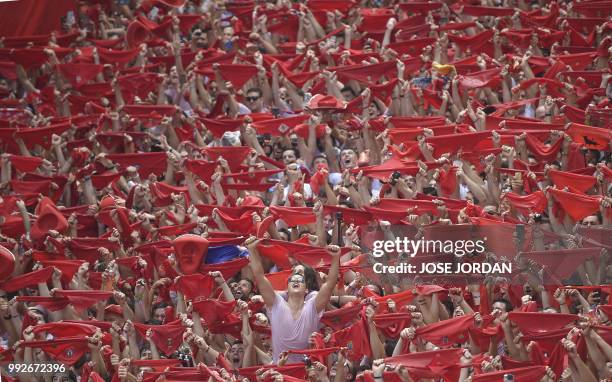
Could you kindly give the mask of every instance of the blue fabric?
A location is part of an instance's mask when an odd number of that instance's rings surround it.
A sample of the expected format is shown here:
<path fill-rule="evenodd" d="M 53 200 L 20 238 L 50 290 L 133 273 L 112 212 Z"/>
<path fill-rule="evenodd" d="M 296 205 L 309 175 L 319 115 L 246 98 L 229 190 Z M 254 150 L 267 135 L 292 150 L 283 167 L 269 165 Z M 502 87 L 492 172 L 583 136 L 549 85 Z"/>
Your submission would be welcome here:
<path fill-rule="evenodd" d="M 244 257 L 248 257 L 248 251 L 242 250 L 237 246 L 233 245 L 227 245 L 223 246 L 209 247 L 205 263 L 208 264 L 213 264 L 225 262 L 230 261 L 237 258 Z"/>
<path fill-rule="evenodd" d="M 411 82 L 417 87 L 421 88 L 425 88 L 429 86 L 431 84 L 432 80 L 432 78 L 430 77 L 415 77 L 417 78 L 413 78 Z"/>

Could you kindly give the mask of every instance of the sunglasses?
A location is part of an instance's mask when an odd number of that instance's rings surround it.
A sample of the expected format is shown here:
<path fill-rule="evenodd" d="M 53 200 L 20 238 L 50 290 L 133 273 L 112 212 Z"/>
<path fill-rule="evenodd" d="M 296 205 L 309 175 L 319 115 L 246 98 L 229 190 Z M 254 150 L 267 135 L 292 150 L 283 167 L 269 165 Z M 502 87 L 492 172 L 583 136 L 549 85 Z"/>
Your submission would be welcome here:
<path fill-rule="evenodd" d="M 287 281 L 290 283 L 296 282 L 300 283 L 304 283 L 304 278 L 302 277 L 292 277 Z"/>
<path fill-rule="evenodd" d="M 249 102 L 253 102 L 256 101 L 261 97 L 257 96 L 252 96 L 254 97 L 248 97 L 244 98 Z"/>

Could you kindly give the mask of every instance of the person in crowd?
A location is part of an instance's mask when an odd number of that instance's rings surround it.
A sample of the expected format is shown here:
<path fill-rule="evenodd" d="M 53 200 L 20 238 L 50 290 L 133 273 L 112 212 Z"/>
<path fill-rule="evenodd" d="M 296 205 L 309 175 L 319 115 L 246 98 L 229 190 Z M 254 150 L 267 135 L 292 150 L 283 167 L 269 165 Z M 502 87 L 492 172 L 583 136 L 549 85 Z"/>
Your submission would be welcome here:
<path fill-rule="evenodd" d="M 3 381 L 232 381 L 454 381 L 598 382 L 612 380 L 612 262 L 612 134 L 609 4 L 605 2 L 485 0 L 476 5 L 460 2 L 341 1 L 251 2 L 196 0 L 81 0 L 69 12 L 47 0 L 36 4 L 43 16 L 26 18 L 23 4 L 0 6 L 0 19 L 10 16 L 24 25 L 11 31 L 0 22 L 0 361 L 7 365 L 57 364 L 56 374 L 0 367 Z M 384 248 L 382 255 L 377 243 L 396 243 L 406 239 L 419 244 L 451 242 L 453 249 Z M 445 263 L 462 272 L 440 273 Z M 418 272 L 394 272 L 403 266 L 417 268 Z M 511 264 L 510 272 L 494 268 L 501 264 Z"/>

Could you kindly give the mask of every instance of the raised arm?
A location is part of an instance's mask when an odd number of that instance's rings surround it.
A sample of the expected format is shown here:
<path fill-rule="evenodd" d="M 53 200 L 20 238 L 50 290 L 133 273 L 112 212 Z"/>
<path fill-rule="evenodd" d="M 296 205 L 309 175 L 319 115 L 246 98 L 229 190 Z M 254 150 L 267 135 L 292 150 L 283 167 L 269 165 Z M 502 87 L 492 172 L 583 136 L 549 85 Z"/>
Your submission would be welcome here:
<path fill-rule="evenodd" d="M 250 236 L 245 243 L 250 255 L 250 266 L 255 280 L 261 296 L 262 296 L 267 307 L 272 307 L 276 296 L 273 286 L 265 276 L 260 256 L 257 249 L 258 239 L 253 236 Z"/>
<path fill-rule="evenodd" d="M 321 286 L 320 290 L 316 296 L 316 300 L 315 301 L 317 312 L 321 312 L 326 307 L 330 300 L 333 291 L 338 279 L 340 262 L 340 256 L 341 252 L 339 247 L 335 245 L 330 245 L 326 248 L 332 256 L 332 262 L 331 266 L 326 282 Z"/>

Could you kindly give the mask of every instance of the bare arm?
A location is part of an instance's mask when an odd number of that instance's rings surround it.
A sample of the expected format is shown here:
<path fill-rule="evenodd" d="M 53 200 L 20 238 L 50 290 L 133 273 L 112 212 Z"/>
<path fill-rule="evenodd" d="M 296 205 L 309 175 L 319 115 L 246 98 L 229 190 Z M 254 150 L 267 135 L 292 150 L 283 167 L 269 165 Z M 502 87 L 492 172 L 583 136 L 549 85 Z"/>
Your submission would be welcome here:
<path fill-rule="evenodd" d="M 332 255 L 332 262 L 330 270 L 326 281 L 321 287 L 316 297 L 315 301 L 317 312 L 321 312 L 326 307 L 330 300 L 333 291 L 338 279 L 340 263 L 340 248 L 331 244 L 327 249 Z"/>
<path fill-rule="evenodd" d="M 262 296 L 267 307 L 271 308 L 276 298 L 276 294 L 272 285 L 268 279 L 265 276 L 260 256 L 257 249 L 257 244 L 260 242 L 255 237 L 251 236 L 246 240 L 245 245 L 249 251 L 250 257 L 250 266 L 261 296 Z"/>
<path fill-rule="evenodd" d="M 365 312 L 369 328 L 369 338 L 372 354 L 375 359 L 383 358 L 385 355 L 384 343 L 381 340 L 378 334 L 378 331 L 373 321 L 373 317 L 375 313 L 373 306 L 368 306 Z"/>

